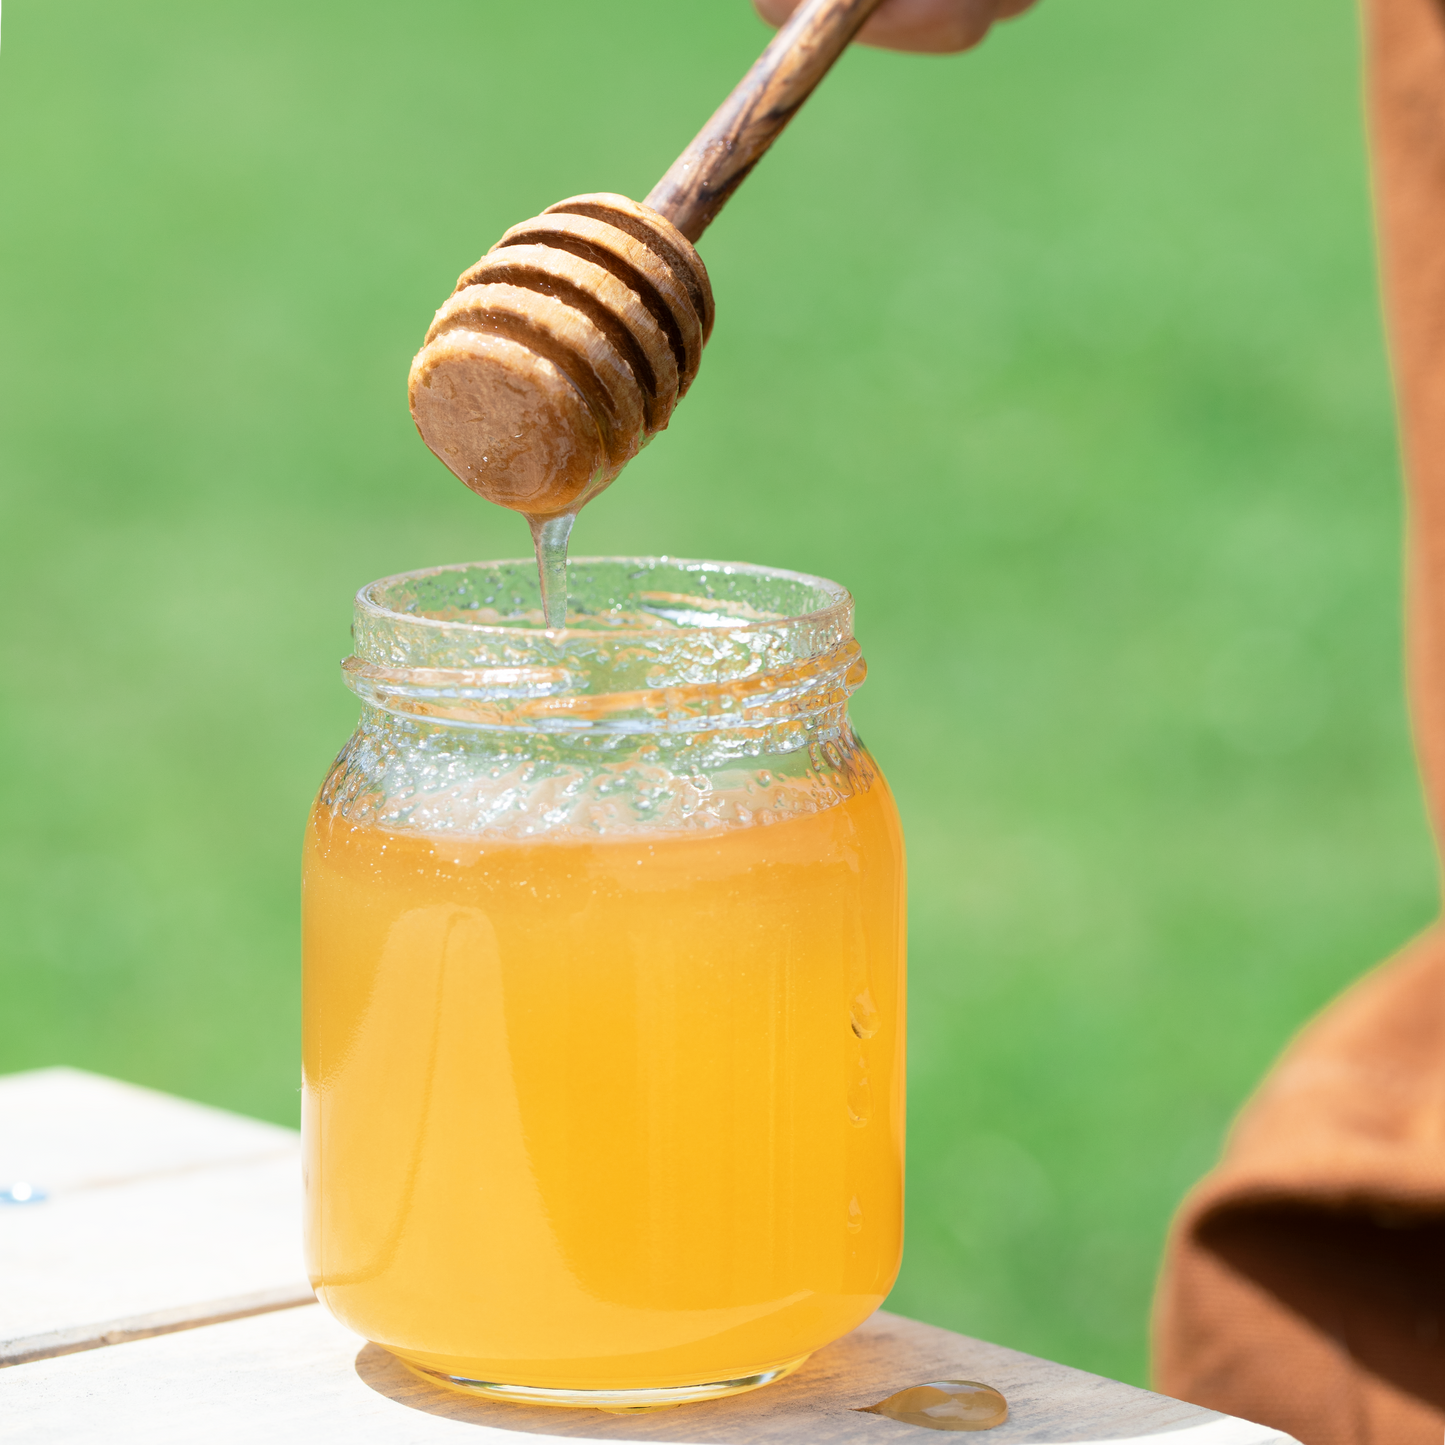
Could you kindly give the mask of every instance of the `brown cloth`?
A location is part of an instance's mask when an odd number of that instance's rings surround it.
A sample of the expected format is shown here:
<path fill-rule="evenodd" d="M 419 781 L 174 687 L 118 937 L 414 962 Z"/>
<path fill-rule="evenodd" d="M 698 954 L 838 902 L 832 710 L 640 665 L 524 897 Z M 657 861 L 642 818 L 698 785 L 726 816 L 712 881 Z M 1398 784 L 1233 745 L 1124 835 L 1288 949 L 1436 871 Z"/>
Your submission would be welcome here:
<path fill-rule="evenodd" d="M 1276 1427 L 1311 1445 L 1440 1445 L 1445 1435 L 1445 925 L 1440 925 L 1341 997 L 1299 1035 L 1236 1122 L 1222 1161 L 1187 1199 L 1173 1226 L 1155 1301 L 1155 1387 L 1166 1393 Z M 1445 0 L 1365 0 L 1370 118 L 1386 300 L 1409 486 L 1409 657 L 1416 738 L 1437 839 L 1445 835 Z"/>

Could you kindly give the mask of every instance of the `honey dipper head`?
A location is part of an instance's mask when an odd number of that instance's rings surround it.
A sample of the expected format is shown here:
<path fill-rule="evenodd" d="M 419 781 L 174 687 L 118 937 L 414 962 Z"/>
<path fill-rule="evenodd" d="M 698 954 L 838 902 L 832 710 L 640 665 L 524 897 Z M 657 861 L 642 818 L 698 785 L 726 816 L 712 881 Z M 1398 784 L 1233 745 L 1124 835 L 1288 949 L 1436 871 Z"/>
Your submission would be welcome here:
<path fill-rule="evenodd" d="M 570 198 L 512 229 L 459 279 L 455 291 L 438 312 L 411 367 L 409 389 L 412 416 L 426 444 L 467 486 L 492 501 L 538 518 L 574 510 L 606 485 L 666 422 L 695 375 L 713 322 L 713 299 L 705 267 L 691 243 L 665 217 L 623 196 L 601 193 Z"/>

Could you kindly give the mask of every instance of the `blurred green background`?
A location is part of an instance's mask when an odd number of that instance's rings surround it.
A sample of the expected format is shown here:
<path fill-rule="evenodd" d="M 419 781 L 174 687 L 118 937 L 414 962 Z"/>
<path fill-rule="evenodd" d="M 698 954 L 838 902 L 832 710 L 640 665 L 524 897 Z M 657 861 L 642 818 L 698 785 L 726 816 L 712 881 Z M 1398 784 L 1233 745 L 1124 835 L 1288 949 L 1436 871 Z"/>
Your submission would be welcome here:
<path fill-rule="evenodd" d="M 670 429 L 578 524 L 574 549 L 741 558 L 830 574 L 853 588 L 871 671 L 856 717 L 897 788 L 910 840 L 914 963 L 909 1236 L 895 1309 L 1142 1383 L 1148 1301 L 1169 1213 L 1216 1153 L 1228 1118 L 1282 1043 L 1316 1007 L 1432 917 L 1436 877 L 1401 705 L 1397 464 L 1373 273 L 1353 15 L 1348 0 L 1046 0 L 962 59 L 850 53 L 703 242 L 721 317 L 699 381 Z M 471 496 L 422 449 L 405 412 L 407 362 L 452 279 L 509 225 L 578 190 L 646 191 L 766 39 L 745 1 L 437 0 L 429 6 L 312 0 L 14 0 L 0 70 L 0 555 L 4 565 L 0 1069 L 69 1062 L 289 1123 L 298 1111 L 297 846 L 309 799 L 355 716 L 338 674 L 356 586 L 402 568 L 524 551 L 524 524 Z"/>

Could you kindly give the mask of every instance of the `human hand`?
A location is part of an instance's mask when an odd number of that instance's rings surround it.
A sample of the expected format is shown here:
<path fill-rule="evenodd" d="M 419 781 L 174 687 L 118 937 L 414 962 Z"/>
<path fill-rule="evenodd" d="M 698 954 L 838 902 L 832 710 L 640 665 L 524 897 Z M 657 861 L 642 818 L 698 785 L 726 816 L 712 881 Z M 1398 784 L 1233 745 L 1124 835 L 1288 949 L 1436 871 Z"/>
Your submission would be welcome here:
<path fill-rule="evenodd" d="M 860 43 L 885 48 L 923 53 L 952 53 L 973 47 L 983 39 L 994 22 L 1015 16 L 1030 7 L 1034 0 L 887 0 L 863 26 L 857 38 Z M 771 25 L 778 26 L 792 14 L 801 0 L 752 0 L 760 16 Z"/>

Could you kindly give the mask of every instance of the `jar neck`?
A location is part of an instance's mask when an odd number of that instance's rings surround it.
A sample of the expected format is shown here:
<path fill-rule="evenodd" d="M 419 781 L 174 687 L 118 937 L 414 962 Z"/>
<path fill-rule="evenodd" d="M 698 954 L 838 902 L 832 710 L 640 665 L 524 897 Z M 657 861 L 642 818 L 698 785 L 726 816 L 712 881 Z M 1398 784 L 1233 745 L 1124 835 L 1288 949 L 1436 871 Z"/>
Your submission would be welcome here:
<path fill-rule="evenodd" d="M 566 629 L 539 628 L 535 573 L 523 563 L 472 564 L 383 579 L 358 594 L 354 632 L 357 652 L 342 665 L 348 686 L 372 708 L 469 729 L 593 737 L 654 737 L 699 742 L 708 734 L 754 734 L 768 750 L 789 751 L 836 722 L 867 670 L 852 634 L 852 603 L 845 590 L 823 579 L 740 565 L 649 559 L 581 559 L 569 568 L 569 593 L 575 606 Z"/>
<path fill-rule="evenodd" d="M 320 796 L 323 806 L 348 825 L 412 833 L 460 835 L 514 842 L 543 838 L 598 839 L 622 834 L 696 832 L 779 822 L 827 810 L 872 785 L 874 767 L 852 731 L 845 708 L 814 716 L 802 737 L 742 730 L 695 735 L 573 734 L 466 726 L 367 706 L 360 724 L 328 775 Z"/>
<path fill-rule="evenodd" d="M 347 825 L 512 840 L 544 837 L 603 838 L 616 833 L 698 831 L 781 821 L 830 808 L 871 783 L 871 766 L 849 727 L 847 701 L 866 671 L 851 630 L 852 600 L 836 583 L 766 569 L 652 559 L 604 559 L 574 563 L 568 580 L 574 626 L 552 632 L 541 626 L 535 573 L 529 563 L 477 564 L 391 578 L 364 589 L 357 599 L 355 655 L 344 663 L 346 681 L 363 701 L 362 721 L 323 788 L 322 803 Z"/>
<path fill-rule="evenodd" d="M 385 667 L 353 655 L 342 664 L 347 684 L 370 709 L 475 731 L 545 735 L 559 740 L 673 739 L 679 745 L 705 745 L 708 738 L 724 734 L 755 737 L 765 751 L 788 751 L 837 726 L 850 696 L 867 674 L 858 643 L 850 638 L 822 654 L 792 664 L 718 682 L 656 683 L 650 687 L 605 692 L 580 687 L 559 668 L 450 669 Z"/>

